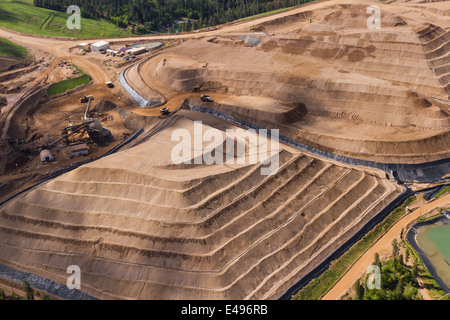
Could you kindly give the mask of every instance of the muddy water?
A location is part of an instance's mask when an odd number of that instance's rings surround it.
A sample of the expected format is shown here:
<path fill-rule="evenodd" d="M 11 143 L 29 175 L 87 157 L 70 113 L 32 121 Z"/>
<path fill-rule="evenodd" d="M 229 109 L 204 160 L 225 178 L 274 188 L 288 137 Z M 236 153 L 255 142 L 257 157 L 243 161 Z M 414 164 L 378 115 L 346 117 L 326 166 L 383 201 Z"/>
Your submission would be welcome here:
<path fill-rule="evenodd" d="M 420 228 L 419 234 L 417 236 L 417 242 L 433 265 L 438 275 L 448 288 L 450 288 L 450 224 L 444 224 L 440 222 L 436 224 Z"/>

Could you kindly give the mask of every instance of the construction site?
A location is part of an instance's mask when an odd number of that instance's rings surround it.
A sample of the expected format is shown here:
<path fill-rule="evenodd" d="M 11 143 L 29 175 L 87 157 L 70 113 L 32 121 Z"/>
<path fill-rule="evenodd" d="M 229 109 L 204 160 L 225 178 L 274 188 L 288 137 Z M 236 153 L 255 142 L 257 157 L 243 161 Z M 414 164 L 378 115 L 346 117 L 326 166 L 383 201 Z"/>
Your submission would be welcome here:
<path fill-rule="evenodd" d="M 94 51 L 83 49 L 89 44 L 70 39 L 36 38 L 0 29 L 0 37 L 19 40 L 35 57 L 32 64 L 0 72 L 0 128 L 0 265 L 65 285 L 68 265 L 80 266 L 82 274 L 81 292 L 96 299 L 277 299 L 295 294 L 291 288 L 378 218 L 380 213 L 396 206 L 415 191 L 449 184 L 450 176 L 450 1 L 410 1 L 330 0 L 311 3 L 278 13 L 191 32 L 103 40 Z M 173 164 L 172 153 L 178 142 L 173 140 L 174 132 L 181 129 L 195 136 L 195 123 L 201 121 L 202 130 L 212 129 L 223 139 L 218 143 L 226 150 L 227 129 L 278 129 L 280 134 L 279 170 L 268 177 L 259 173 L 264 164 Z M 62 61 L 70 61 L 92 78 L 91 82 L 52 97 L 47 94 L 48 86 L 67 77 L 62 71 L 70 73 Z M 367 7 L 375 4 L 381 8 L 381 29 L 369 29 Z M 130 60 L 118 54 L 121 48 L 138 49 Z M 199 151 L 193 147 L 187 151 L 195 158 Z"/>

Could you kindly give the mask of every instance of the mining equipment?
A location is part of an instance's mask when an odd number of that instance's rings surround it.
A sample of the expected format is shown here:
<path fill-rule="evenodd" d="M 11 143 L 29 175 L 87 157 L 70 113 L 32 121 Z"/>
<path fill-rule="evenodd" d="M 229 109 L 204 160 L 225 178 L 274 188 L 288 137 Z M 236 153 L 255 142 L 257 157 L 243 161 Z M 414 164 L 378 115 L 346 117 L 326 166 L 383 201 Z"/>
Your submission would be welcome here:
<path fill-rule="evenodd" d="M 81 98 L 80 99 L 80 103 L 86 103 L 90 101 L 88 100 L 94 100 L 94 97 L 91 95 L 87 95 L 89 96 L 84 96 Z"/>
<path fill-rule="evenodd" d="M 161 115 L 165 116 L 170 114 L 171 112 L 170 113 L 169 108 L 164 108 L 160 109 L 160 111 Z"/>
<path fill-rule="evenodd" d="M 59 139 L 47 145 L 51 147 L 62 141 L 63 141 L 68 145 L 79 142 L 87 142 L 90 140 L 95 143 L 98 144 L 102 142 L 106 139 L 111 136 L 111 132 L 107 129 L 103 127 L 101 123 L 98 119 L 89 117 L 89 114 L 91 102 L 95 98 L 91 95 L 83 97 L 79 100 L 82 101 L 87 102 L 87 106 L 84 114 L 82 118 L 80 123 L 76 124 L 70 122 L 68 127 L 66 127 L 61 131 L 62 137 Z"/>
<path fill-rule="evenodd" d="M 213 101 L 210 96 L 204 95 L 201 96 L 201 101 L 206 102 L 213 102 Z"/>

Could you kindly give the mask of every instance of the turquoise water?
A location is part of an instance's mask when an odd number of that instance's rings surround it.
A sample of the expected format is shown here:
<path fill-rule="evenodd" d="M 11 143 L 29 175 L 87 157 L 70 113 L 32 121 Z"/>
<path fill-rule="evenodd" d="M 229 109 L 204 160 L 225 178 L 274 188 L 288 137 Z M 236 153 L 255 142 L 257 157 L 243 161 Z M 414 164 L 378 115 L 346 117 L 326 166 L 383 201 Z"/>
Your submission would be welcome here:
<path fill-rule="evenodd" d="M 446 285 L 448 287 L 450 287 L 450 225 L 444 225 L 442 222 L 437 224 L 420 228 L 417 238 L 417 242 L 433 265 L 438 275 Z"/>

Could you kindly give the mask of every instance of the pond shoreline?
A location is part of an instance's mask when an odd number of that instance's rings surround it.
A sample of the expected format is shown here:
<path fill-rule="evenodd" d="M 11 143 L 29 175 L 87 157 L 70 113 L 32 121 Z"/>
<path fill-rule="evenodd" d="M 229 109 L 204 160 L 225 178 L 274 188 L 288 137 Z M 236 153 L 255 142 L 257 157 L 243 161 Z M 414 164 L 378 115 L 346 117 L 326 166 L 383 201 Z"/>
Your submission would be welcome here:
<path fill-rule="evenodd" d="M 444 282 L 437 273 L 435 268 L 423 250 L 422 250 L 417 241 L 417 236 L 421 228 L 423 227 L 435 225 L 440 222 L 442 222 L 445 224 L 450 224 L 450 217 L 448 213 L 427 221 L 419 222 L 413 225 L 409 230 L 406 236 L 407 240 L 417 253 L 425 266 L 442 290 L 448 294 L 450 293 L 450 289 Z M 446 259 L 448 265 L 449 263 Z"/>

